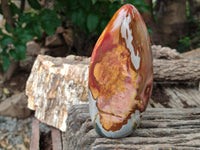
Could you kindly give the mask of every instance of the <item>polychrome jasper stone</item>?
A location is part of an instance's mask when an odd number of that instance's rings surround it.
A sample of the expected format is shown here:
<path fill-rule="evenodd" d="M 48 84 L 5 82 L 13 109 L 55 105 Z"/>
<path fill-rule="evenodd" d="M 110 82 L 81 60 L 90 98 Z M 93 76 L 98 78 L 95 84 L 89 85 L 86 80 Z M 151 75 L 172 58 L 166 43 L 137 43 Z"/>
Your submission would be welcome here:
<path fill-rule="evenodd" d="M 94 48 L 90 62 L 89 73 L 89 103 L 91 120 L 94 124 L 96 131 L 101 135 L 111 138 L 117 138 L 124 137 L 132 133 L 136 128 L 140 120 L 140 115 L 146 108 L 152 89 L 153 78 L 152 59 L 152 54 L 150 45 L 150 41 L 147 29 L 141 16 L 135 7 L 129 4 L 126 4 L 119 9 L 114 15 L 100 36 Z"/>

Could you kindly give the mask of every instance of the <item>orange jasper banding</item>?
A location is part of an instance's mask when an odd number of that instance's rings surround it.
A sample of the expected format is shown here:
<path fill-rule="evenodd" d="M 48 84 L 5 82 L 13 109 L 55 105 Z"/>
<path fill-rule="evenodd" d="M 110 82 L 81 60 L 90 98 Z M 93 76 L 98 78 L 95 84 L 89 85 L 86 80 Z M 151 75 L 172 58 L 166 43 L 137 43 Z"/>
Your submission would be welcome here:
<path fill-rule="evenodd" d="M 127 4 L 120 8 L 115 14 L 99 38 L 94 48 L 91 59 L 89 69 L 90 111 L 92 121 L 99 127 L 95 128 L 104 135 L 110 137 L 118 137 L 126 135 L 131 133 L 122 134 L 122 131 L 129 132 L 134 129 L 125 129 L 127 128 L 135 128 L 135 126 L 138 122 L 138 117 L 140 112 L 144 111 L 147 105 L 148 99 L 151 93 L 153 80 L 152 59 L 149 36 L 145 25 L 139 13 L 134 6 Z"/>

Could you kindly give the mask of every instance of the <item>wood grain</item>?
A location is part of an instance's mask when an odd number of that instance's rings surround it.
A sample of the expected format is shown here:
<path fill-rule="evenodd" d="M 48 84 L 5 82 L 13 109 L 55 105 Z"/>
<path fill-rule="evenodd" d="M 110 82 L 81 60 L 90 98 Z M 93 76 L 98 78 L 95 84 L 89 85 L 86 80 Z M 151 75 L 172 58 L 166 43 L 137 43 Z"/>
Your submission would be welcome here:
<path fill-rule="evenodd" d="M 154 59 L 153 65 L 154 73 L 154 81 L 165 82 L 199 82 L 200 80 L 200 60 L 179 59 L 173 60 L 157 59 Z"/>
<path fill-rule="evenodd" d="M 66 135 L 63 140 L 64 141 L 63 146 L 64 149 L 85 150 L 89 149 L 94 150 L 104 150 L 123 149 L 127 150 L 142 149 L 174 149 L 183 150 L 181 149 L 194 150 L 200 148 L 200 108 L 186 108 L 188 109 L 180 108 L 170 108 L 172 109 L 164 108 L 148 108 L 144 114 L 140 125 L 138 129 L 130 136 L 125 138 L 117 139 L 110 139 L 102 137 L 97 134 L 93 128 L 89 115 L 88 109 L 88 105 L 84 105 L 76 105 L 72 106 L 68 113 L 67 128 Z"/>
<path fill-rule="evenodd" d="M 31 137 L 30 150 L 39 150 L 39 143 L 40 139 L 39 128 L 39 120 L 38 120 L 35 118 L 33 118 L 32 123 L 32 133 Z"/>
<path fill-rule="evenodd" d="M 52 143 L 53 147 L 52 145 L 53 149 L 54 150 L 62 150 L 61 135 L 60 130 L 57 129 L 53 127 L 51 127 L 51 131 Z"/>

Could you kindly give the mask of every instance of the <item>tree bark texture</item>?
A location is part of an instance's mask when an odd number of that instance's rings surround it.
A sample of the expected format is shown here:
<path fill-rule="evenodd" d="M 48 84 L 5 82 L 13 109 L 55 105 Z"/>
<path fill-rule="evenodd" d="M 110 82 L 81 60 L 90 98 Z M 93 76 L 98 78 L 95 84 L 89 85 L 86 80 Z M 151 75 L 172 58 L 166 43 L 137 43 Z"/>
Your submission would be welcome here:
<path fill-rule="evenodd" d="M 8 0 L 1 0 L 1 6 L 2 12 L 8 24 L 13 28 L 14 26 L 14 20 L 13 20 L 11 12 L 9 7 Z"/>
<path fill-rule="evenodd" d="M 150 35 L 151 43 L 156 44 L 162 44 L 161 37 L 160 33 L 159 35 L 157 28 L 158 30 L 158 24 L 156 24 L 153 14 L 153 11 L 152 0 L 145 0 L 146 1 L 144 2 L 148 4 L 150 9 L 149 8 L 149 12 L 142 12 L 141 14 L 148 28 L 152 30 L 152 33 Z"/>
<path fill-rule="evenodd" d="M 145 0 L 145 4 L 146 2 L 148 4 L 150 9 L 149 8 L 149 12 L 142 12 L 142 16 L 146 24 L 148 24 L 152 21 L 154 20 L 153 15 L 152 1 L 153 0 Z"/>
<path fill-rule="evenodd" d="M 25 0 L 21 0 L 20 7 L 20 11 L 22 14 L 25 8 L 25 5 L 26 1 Z"/>
<path fill-rule="evenodd" d="M 199 48 L 192 50 L 181 54 L 182 57 L 189 59 L 196 60 L 200 60 L 200 48 Z"/>
<path fill-rule="evenodd" d="M 149 106 L 155 108 L 163 108 L 161 107 L 168 108 L 185 108 L 200 107 L 200 92 L 198 89 L 198 85 L 196 85 L 194 86 L 185 84 L 181 85 L 177 84 L 179 85 L 173 84 L 169 85 L 166 83 L 167 84 L 163 84 L 155 83 L 153 89 L 151 97 L 149 101 Z"/>
<path fill-rule="evenodd" d="M 156 4 L 157 14 L 157 20 L 159 29 L 159 33 L 163 36 L 161 37 L 164 42 L 170 44 L 170 46 L 173 46 L 177 44 L 178 40 L 179 39 L 183 36 L 186 28 L 187 19 L 186 10 L 186 1 L 179 0 L 173 1 L 175 0 L 157 0 L 157 6 Z"/>
<path fill-rule="evenodd" d="M 200 60 L 192 60 L 184 59 L 172 60 L 158 59 L 154 59 L 153 65 L 154 73 L 154 81 L 165 82 L 170 82 L 168 81 L 177 82 L 195 82 L 195 81 L 199 82 L 200 80 Z"/>
<path fill-rule="evenodd" d="M 66 126 L 65 122 L 67 118 L 67 115 L 69 107 L 75 104 L 79 104 L 88 103 L 88 82 L 89 62 L 89 58 L 85 57 L 74 56 L 72 55 L 65 58 L 55 58 L 48 56 L 39 55 L 36 60 L 33 66 L 32 71 L 30 75 L 26 85 L 26 94 L 28 97 L 28 108 L 35 110 L 35 117 L 41 121 L 47 124 L 57 128 L 62 131 L 66 131 Z M 171 108 L 176 107 L 195 107 L 200 106 L 200 100 L 199 102 L 200 93 L 197 88 L 197 84 L 200 80 L 200 62 L 197 60 L 175 59 L 177 60 L 154 59 L 154 81 L 158 85 L 154 85 L 151 104 L 150 102 L 151 107 L 167 107 Z M 187 88 L 185 87 L 174 86 L 173 84 L 191 83 L 195 85 L 195 86 Z M 169 83 L 173 85 L 165 87 L 161 84 L 169 84 Z"/>
<path fill-rule="evenodd" d="M 63 149 L 66 150 L 70 149 L 77 150 L 85 150 L 89 149 L 94 150 L 111 150 L 115 149 L 136 150 L 141 149 L 145 150 L 166 149 L 176 149 L 180 150 L 184 149 L 191 150 L 197 149 L 200 145 L 200 121 L 199 123 L 200 115 L 200 108 L 181 109 L 173 108 L 175 109 L 159 108 L 147 108 L 146 112 L 143 113 L 141 122 L 139 126 L 134 133 L 130 136 L 125 138 L 117 139 L 110 139 L 99 136 L 95 131 L 92 125 L 89 115 L 89 111 L 88 105 L 75 105 L 70 108 L 69 112 L 69 116 L 67 122 L 67 130 L 64 136 L 63 133 Z"/>
<path fill-rule="evenodd" d="M 200 2 L 199 0 L 188 0 L 189 5 L 189 9 L 190 17 L 193 18 L 198 19 L 199 17 Z"/>
<path fill-rule="evenodd" d="M 173 59 L 177 59 L 184 58 L 180 55 L 181 54 L 177 52 L 176 49 L 172 49 L 168 47 L 163 47 L 160 45 L 152 45 L 151 47 L 154 60 L 155 59 L 165 59 L 169 60 Z"/>

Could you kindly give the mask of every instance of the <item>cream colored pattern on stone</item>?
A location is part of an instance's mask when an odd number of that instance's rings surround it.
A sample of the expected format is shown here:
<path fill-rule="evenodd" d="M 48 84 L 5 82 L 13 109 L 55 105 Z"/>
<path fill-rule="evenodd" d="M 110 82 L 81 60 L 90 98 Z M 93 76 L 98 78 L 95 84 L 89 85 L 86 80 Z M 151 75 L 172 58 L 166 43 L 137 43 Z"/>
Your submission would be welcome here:
<path fill-rule="evenodd" d="M 132 31 L 129 26 L 131 22 L 131 17 L 130 12 L 127 17 L 126 16 L 121 26 L 121 34 L 123 38 L 125 38 L 127 48 L 128 48 L 131 53 L 131 60 L 136 70 L 138 70 L 140 66 L 140 60 L 141 58 L 139 57 L 139 53 L 138 51 L 136 55 L 135 56 L 134 48 L 132 44 L 133 37 L 132 35 Z"/>

